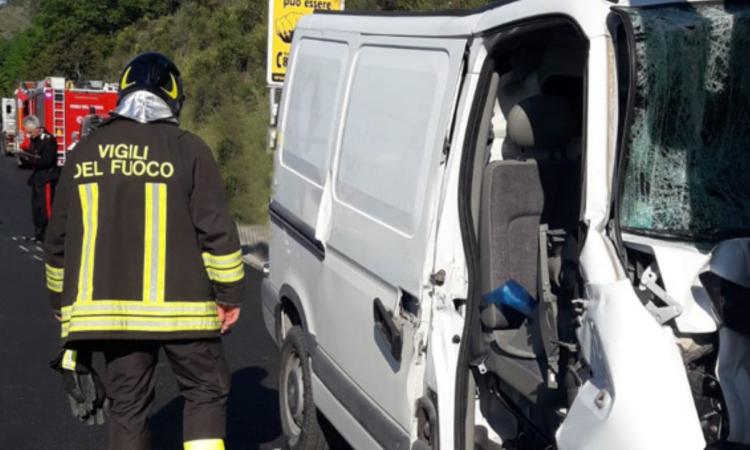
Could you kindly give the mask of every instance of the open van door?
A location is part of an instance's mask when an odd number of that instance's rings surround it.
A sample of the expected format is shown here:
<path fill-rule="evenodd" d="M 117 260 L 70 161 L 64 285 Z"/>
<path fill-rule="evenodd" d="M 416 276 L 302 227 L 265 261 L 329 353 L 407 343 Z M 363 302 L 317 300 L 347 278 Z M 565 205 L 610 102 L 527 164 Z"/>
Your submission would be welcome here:
<path fill-rule="evenodd" d="M 358 35 L 345 38 L 351 53 L 349 75 L 333 167 L 323 195 L 317 234 L 326 247 L 323 268 L 319 281 L 320 292 L 311 313 L 319 349 L 312 357 L 316 381 L 332 394 L 382 448 L 408 448 L 417 399 L 422 395 L 422 379 L 429 312 L 429 249 L 433 246 L 440 186 L 461 75 L 466 38 L 448 38 Z"/>

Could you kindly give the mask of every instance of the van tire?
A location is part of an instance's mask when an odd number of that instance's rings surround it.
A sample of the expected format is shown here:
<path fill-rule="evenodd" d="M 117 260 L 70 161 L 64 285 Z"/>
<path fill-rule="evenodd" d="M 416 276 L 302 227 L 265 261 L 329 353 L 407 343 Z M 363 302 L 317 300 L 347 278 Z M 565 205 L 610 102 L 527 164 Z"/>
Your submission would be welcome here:
<path fill-rule="evenodd" d="M 318 413 L 313 400 L 309 351 L 307 347 L 304 330 L 299 326 L 294 326 L 287 333 L 282 346 L 279 373 L 279 408 L 282 428 L 284 435 L 285 448 L 292 450 L 327 450 L 328 446 L 323 432 L 318 421 Z M 302 392 L 298 392 L 301 386 Z"/>

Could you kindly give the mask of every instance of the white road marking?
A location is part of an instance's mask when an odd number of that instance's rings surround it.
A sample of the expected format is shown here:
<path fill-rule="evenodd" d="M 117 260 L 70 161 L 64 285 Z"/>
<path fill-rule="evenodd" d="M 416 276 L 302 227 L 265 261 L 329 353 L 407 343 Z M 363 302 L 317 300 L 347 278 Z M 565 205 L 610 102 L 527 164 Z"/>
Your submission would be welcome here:
<path fill-rule="evenodd" d="M 27 247 L 26 249 L 26 247 L 22 245 L 18 245 L 19 248 L 24 251 L 28 253 L 29 251 Z"/>
<path fill-rule="evenodd" d="M 33 258 L 41 262 L 43 262 L 43 259 L 36 255 L 33 255 Z"/>

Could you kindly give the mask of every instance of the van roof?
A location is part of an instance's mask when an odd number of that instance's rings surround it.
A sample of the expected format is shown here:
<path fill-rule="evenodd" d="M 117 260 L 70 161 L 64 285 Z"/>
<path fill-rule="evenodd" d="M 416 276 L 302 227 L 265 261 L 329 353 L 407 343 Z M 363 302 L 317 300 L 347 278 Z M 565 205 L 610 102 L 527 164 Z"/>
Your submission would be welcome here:
<path fill-rule="evenodd" d="M 437 11 L 403 10 L 392 10 L 352 11 L 346 10 L 342 11 L 330 10 L 323 10 L 314 12 L 317 14 L 342 15 L 367 16 L 400 17 L 425 17 L 436 16 L 440 17 L 449 16 L 459 17 L 479 14 L 485 11 L 500 7 L 507 4 L 522 0 L 493 0 L 482 6 L 473 8 L 453 9 L 445 9 Z"/>
<path fill-rule="evenodd" d="M 370 34 L 432 37 L 467 36 L 480 33 L 495 28 L 499 25 L 529 18 L 534 16 L 559 15 L 578 18 L 584 33 L 590 36 L 604 32 L 603 16 L 613 7 L 638 7 L 708 1 L 712 0 L 518 0 L 495 0 L 484 6 L 472 9 L 454 10 L 446 10 L 434 12 L 414 11 L 321 11 L 301 19 L 297 28 L 324 31 L 337 31 Z"/>

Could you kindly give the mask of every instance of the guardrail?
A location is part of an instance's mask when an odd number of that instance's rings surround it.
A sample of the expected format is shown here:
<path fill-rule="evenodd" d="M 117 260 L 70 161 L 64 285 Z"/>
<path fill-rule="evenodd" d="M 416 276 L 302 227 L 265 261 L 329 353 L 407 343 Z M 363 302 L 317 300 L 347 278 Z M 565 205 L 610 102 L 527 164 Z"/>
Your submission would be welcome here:
<path fill-rule="evenodd" d="M 262 271 L 265 263 L 268 259 L 268 250 L 271 237 L 270 227 L 267 225 L 257 225 L 237 224 L 240 241 L 242 247 L 243 259 L 246 264 L 257 270 Z"/>

